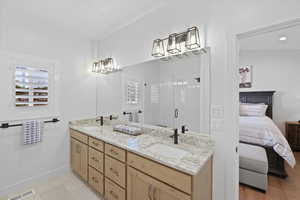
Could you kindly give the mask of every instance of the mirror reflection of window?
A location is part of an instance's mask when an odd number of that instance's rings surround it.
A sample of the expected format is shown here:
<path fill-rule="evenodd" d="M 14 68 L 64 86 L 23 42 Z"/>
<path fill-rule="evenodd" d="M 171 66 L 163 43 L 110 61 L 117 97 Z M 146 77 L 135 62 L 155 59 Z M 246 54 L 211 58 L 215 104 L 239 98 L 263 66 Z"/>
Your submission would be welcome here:
<path fill-rule="evenodd" d="M 139 83 L 135 81 L 128 81 L 127 86 L 127 104 L 132 105 L 137 105 L 139 102 L 138 96 L 139 94 Z"/>

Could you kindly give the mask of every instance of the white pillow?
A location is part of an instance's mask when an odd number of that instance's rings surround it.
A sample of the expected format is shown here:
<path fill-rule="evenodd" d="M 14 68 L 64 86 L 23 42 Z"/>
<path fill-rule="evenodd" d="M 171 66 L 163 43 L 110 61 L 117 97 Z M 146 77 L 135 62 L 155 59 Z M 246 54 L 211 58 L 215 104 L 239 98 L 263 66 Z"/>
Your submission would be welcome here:
<path fill-rule="evenodd" d="M 268 108 L 268 105 L 262 104 L 245 104 L 241 103 L 240 106 L 240 116 L 265 116 L 267 108 Z"/>

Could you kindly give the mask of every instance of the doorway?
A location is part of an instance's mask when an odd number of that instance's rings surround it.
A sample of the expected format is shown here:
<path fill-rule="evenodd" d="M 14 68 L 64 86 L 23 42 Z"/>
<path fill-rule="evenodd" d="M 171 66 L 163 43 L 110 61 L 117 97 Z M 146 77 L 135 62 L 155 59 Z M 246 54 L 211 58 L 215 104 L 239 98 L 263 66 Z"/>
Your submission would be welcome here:
<path fill-rule="evenodd" d="M 240 184 L 239 191 L 239 200 L 262 199 L 270 199 L 274 200 L 279 199 L 292 200 L 300 195 L 300 176 L 299 169 L 300 155 L 298 147 L 300 143 L 300 87 L 298 87 L 300 80 L 300 41 L 299 37 L 300 33 L 300 20 L 292 21 L 256 30 L 237 35 L 237 58 L 239 77 L 239 137 L 239 180 Z"/>

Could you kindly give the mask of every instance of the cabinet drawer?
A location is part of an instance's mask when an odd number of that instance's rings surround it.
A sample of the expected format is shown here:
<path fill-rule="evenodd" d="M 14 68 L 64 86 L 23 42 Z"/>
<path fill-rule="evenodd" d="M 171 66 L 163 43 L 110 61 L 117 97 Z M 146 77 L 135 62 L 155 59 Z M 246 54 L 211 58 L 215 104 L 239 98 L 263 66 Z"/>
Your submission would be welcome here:
<path fill-rule="evenodd" d="M 126 160 L 126 151 L 122 149 L 109 144 L 105 144 L 105 154 L 110 155 L 110 156 L 115 158 L 123 162 L 127 161 Z"/>
<path fill-rule="evenodd" d="M 89 167 L 89 185 L 95 190 L 101 194 L 103 194 L 104 190 L 104 179 L 103 175 L 91 167 Z"/>
<path fill-rule="evenodd" d="M 99 171 L 103 173 L 104 161 L 104 155 L 103 153 L 96 150 L 90 147 L 89 148 L 89 165 L 93 167 Z"/>
<path fill-rule="evenodd" d="M 127 171 L 128 169 L 127 188 L 127 199 L 130 200 L 191 200 L 191 196 L 184 193 L 170 186 L 151 177 L 128 166 Z M 208 198 L 193 198 L 196 200 L 208 200 Z M 197 188 L 197 190 L 201 190 L 201 188 Z"/>
<path fill-rule="evenodd" d="M 192 177 L 189 175 L 182 173 L 178 171 L 162 165 L 144 158 L 139 156 L 132 153 L 128 153 L 127 157 L 129 165 L 137 169 L 142 171 L 147 174 L 164 182 L 186 193 L 191 194 L 192 182 Z"/>
<path fill-rule="evenodd" d="M 126 199 L 126 195 L 125 190 L 120 187 L 108 179 L 106 177 L 105 182 L 105 198 L 108 200 L 124 200 Z"/>
<path fill-rule="evenodd" d="M 115 159 L 108 157 L 110 156 L 105 156 L 105 176 L 107 177 L 116 183 L 125 188 L 126 172 L 125 164 Z"/>
<path fill-rule="evenodd" d="M 71 137 L 77 139 L 77 140 L 82 142 L 86 144 L 88 144 L 88 136 L 85 135 L 79 132 L 72 129 L 70 129 L 70 133 Z"/>
<path fill-rule="evenodd" d="M 104 150 L 104 142 L 101 141 L 91 137 L 89 137 L 89 146 L 90 146 L 98 150 L 103 152 Z"/>

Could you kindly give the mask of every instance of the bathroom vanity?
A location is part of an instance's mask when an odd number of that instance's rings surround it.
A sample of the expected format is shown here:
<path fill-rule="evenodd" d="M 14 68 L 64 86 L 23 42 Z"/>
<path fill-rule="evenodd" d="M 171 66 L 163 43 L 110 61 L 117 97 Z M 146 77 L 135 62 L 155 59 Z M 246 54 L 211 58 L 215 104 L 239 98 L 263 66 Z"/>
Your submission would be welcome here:
<path fill-rule="evenodd" d="M 170 129 L 157 127 L 143 127 L 143 134 L 136 136 L 132 136 L 113 131 L 113 125 L 106 123 L 102 126 L 97 126 L 94 119 L 70 122 L 71 155 L 71 166 L 73 171 L 84 181 L 97 192 L 104 196 L 109 200 L 208 200 L 212 199 L 212 169 L 213 143 L 207 135 L 202 135 L 198 133 L 189 133 L 179 136 L 179 144 L 175 145 L 170 137 L 173 133 Z"/>

